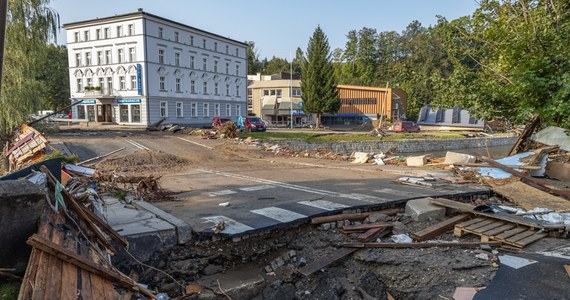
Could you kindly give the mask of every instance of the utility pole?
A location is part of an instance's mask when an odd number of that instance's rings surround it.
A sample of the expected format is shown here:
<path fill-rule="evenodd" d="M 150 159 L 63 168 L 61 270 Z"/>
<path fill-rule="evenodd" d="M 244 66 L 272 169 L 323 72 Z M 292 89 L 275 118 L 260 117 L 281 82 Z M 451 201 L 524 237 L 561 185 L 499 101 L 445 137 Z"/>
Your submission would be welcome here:
<path fill-rule="evenodd" d="M 1 99 L 2 78 L 2 74 L 4 58 L 4 50 L 6 31 L 7 16 L 7 12 L 8 0 L 0 0 L 0 97 Z"/>
<path fill-rule="evenodd" d="M 292 75 L 293 77 L 292 70 L 292 56 L 290 51 L 290 73 L 289 78 L 290 76 L 289 83 L 289 89 L 290 107 L 290 127 L 292 130 L 293 126 L 293 104 L 292 85 Z"/>

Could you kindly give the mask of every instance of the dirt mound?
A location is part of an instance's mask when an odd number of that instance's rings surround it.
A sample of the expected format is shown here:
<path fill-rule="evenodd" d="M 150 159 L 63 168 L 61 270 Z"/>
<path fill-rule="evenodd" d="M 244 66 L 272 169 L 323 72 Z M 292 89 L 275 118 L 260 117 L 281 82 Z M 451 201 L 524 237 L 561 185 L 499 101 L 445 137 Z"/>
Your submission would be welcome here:
<path fill-rule="evenodd" d="M 109 159 L 103 161 L 96 165 L 96 170 L 101 173 L 106 172 L 137 174 L 141 175 L 150 173 L 154 174 L 161 173 L 175 169 L 180 169 L 186 167 L 190 162 L 177 156 L 157 151 L 146 151 L 144 152 L 136 152 L 133 154 L 117 158 Z"/>

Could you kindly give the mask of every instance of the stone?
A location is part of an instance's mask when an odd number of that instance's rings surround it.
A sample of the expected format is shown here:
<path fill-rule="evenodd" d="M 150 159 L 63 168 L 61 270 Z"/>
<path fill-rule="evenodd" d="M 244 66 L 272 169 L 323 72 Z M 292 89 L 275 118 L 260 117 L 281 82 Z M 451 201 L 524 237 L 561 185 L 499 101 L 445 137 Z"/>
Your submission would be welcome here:
<path fill-rule="evenodd" d="M 374 223 L 381 221 L 387 221 L 391 218 L 390 217 L 384 214 L 370 214 L 365 220 L 365 222 Z"/>
<path fill-rule="evenodd" d="M 430 203 L 430 198 L 422 198 L 408 201 L 405 208 L 405 213 L 411 216 L 412 220 L 417 221 L 425 221 L 431 219 L 435 219 L 439 220 L 445 218 L 445 208 L 434 205 Z"/>
<path fill-rule="evenodd" d="M 285 265 L 285 262 L 282 257 L 278 257 L 276 260 L 276 263 L 278 267 L 283 267 L 281 266 Z"/>
<path fill-rule="evenodd" d="M 344 220 L 340 220 L 342 221 L 337 221 L 336 223 L 336 227 L 339 228 L 343 227 L 344 225 Z"/>
<path fill-rule="evenodd" d="M 445 164 L 449 164 L 450 165 L 456 163 L 475 163 L 476 161 L 476 157 L 472 155 L 454 152 L 448 151 L 446 154 L 445 160 Z"/>
<path fill-rule="evenodd" d="M 290 250 L 288 253 L 289 258 L 292 258 L 297 256 L 297 252 L 294 250 Z"/>
<path fill-rule="evenodd" d="M 300 257 L 299 260 L 299 266 L 302 267 L 306 265 L 307 263 L 306 259 L 304 257 Z"/>
<path fill-rule="evenodd" d="M 354 159 L 353 163 L 358 163 L 362 164 L 367 163 L 370 157 L 370 154 L 365 152 L 355 152 L 354 155 Z"/>
<path fill-rule="evenodd" d="M 324 230 L 330 230 L 331 228 L 331 227 L 330 223 L 323 223 L 325 224 L 321 224 L 321 229 Z"/>
<path fill-rule="evenodd" d="M 264 271 L 267 273 L 273 272 L 273 268 L 269 265 L 267 265 L 266 267 L 265 265 Z"/>
<path fill-rule="evenodd" d="M 428 155 L 423 155 L 421 156 L 412 156 L 407 158 L 406 161 L 407 166 L 418 167 L 424 166 L 426 164 Z"/>

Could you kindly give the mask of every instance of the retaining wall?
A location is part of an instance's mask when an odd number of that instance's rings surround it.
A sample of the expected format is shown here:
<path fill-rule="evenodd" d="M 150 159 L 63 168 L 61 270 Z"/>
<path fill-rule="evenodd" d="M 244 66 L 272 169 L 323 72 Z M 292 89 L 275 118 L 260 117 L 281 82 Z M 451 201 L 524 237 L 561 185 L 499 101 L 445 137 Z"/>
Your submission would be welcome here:
<path fill-rule="evenodd" d="M 428 152 L 490 147 L 514 145 L 518 137 L 491 137 L 489 138 L 474 138 L 452 139 L 424 139 L 402 140 L 376 141 L 340 142 L 325 142 L 309 143 L 304 140 L 299 139 L 283 140 L 271 140 L 271 143 L 298 150 L 305 150 L 326 149 L 335 153 L 349 155 L 354 152 L 381 153 L 379 152 L 403 153 Z"/>

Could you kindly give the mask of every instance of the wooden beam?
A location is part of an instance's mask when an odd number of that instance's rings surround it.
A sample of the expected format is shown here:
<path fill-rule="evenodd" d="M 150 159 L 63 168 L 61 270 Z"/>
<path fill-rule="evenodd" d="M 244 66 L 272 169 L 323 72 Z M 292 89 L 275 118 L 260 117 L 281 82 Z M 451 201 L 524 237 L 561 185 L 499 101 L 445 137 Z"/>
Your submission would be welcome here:
<path fill-rule="evenodd" d="M 373 239 L 380 235 L 387 235 L 391 230 L 387 227 L 379 227 L 377 228 L 373 228 L 358 236 L 357 239 L 361 242 L 368 242 Z"/>
<path fill-rule="evenodd" d="M 392 223 L 382 222 L 378 223 L 364 224 L 350 225 L 346 225 L 341 228 L 345 231 L 366 231 L 370 229 L 381 228 L 392 227 L 393 225 Z"/>
<path fill-rule="evenodd" d="M 347 243 L 343 244 L 343 247 L 352 248 L 391 248 L 395 249 L 404 248 L 422 248 L 445 247 L 450 247 L 473 248 L 477 248 L 483 245 L 496 246 L 500 246 L 502 242 L 462 242 L 458 243 L 448 242 L 442 242 L 438 243 Z"/>
<path fill-rule="evenodd" d="M 518 153 L 522 145 L 531 135 L 540 124 L 540 116 L 536 115 L 533 119 L 525 128 L 513 146 L 508 156 L 510 156 L 514 155 Z"/>
<path fill-rule="evenodd" d="M 299 269 L 299 273 L 305 276 L 308 276 L 313 273 L 320 270 L 333 263 L 343 258 L 356 251 L 358 249 L 352 248 L 341 248 L 336 250 L 330 255 L 326 256 L 322 259 L 317 260 Z"/>
<path fill-rule="evenodd" d="M 412 238 L 417 241 L 423 241 L 431 239 L 440 235 L 452 229 L 453 229 L 454 225 L 465 220 L 469 218 L 469 214 L 463 214 L 448 219 L 441 222 L 428 227 L 412 234 Z"/>
<path fill-rule="evenodd" d="M 480 160 L 488 163 L 493 167 L 498 168 L 515 176 L 521 179 L 525 183 L 544 191 L 555 195 L 563 197 L 570 200 L 570 190 L 566 189 L 565 190 L 555 189 L 550 187 L 546 185 L 538 179 L 532 177 L 501 164 L 492 159 L 485 157 L 479 157 Z"/>
<path fill-rule="evenodd" d="M 311 220 L 311 224 L 318 224 L 334 222 L 344 220 L 360 220 L 364 219 L 373 214 L 384 214 L 389 216 L 398 214 L 405 210 L 402 208 L 394 208 L 390 209 L 363 213 L 339 214 L 335 215 L 319 217 L 314 218 Z"/>
<path fill-rule="evenodd" d="M 73 264 L 81 269 L 116 283 L 130 290 L 140 291 L 142 293 L 154 299 L 159 299 L 148 290 L 139 287 L 137 283 L 125 275 L 123 275 L 113 269 L 104 267 L 96 264 L 88 259 L 58 245 L 50 241 L 40 237 L 36 233 L 28 239 L 27 243 L 31 246 L 37 249 L 54 256 L 66 262 Z"/>

